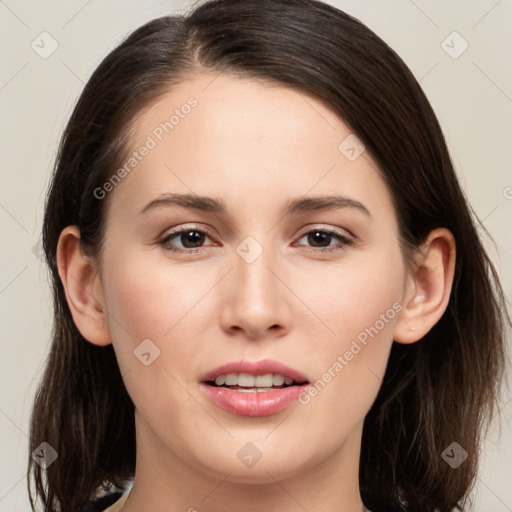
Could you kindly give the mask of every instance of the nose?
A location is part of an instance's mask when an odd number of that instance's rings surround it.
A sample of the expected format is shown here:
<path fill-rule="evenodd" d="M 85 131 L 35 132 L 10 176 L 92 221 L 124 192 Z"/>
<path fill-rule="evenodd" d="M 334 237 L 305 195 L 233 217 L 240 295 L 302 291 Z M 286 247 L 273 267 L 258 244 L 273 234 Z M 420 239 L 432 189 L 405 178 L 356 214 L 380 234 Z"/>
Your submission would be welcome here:
<path fill-rule="evenodd" d="M 284 283 L 285 279 L 275 258 L 271 258 L 271 250 L 267 249 L 254 261 L 250 263 L 246 261 L 235 252 L 233 260 L 234 267 L 227 277 L 228 281 L 225 285 L 227 287 L 220 318 L 223 329 L 232 334 L 241 333 L 247 338 L 254 340 L 272 336 L 276 337 L 284 335 L 290 328 L 291 313 L 289 300 L 292 294 Z"/>

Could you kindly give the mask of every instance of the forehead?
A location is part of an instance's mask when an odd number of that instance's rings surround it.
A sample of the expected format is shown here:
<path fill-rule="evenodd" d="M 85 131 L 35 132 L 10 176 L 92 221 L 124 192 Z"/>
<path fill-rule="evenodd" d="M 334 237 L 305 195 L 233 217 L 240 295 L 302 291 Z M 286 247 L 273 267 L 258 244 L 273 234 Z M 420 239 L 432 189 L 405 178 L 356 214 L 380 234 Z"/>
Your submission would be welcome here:
<path fill-rule="evenodd" d="M 270 207 L 282 196 L 294 197 L 303 195 L 346 192 L 373 201 L 390 202 L 390 197 L 376 165 L 355 136 L 335 112 L 316 97 L 277 83 L 227 75 L 200 74 L 191 76 L 174 87 L 134 119 L 132 151 L 136 153 L 115 193 L 126 201 L 130 195 L 144 200 L 163 192 L 184 192 L 223 198 L 228 203 Z"/>

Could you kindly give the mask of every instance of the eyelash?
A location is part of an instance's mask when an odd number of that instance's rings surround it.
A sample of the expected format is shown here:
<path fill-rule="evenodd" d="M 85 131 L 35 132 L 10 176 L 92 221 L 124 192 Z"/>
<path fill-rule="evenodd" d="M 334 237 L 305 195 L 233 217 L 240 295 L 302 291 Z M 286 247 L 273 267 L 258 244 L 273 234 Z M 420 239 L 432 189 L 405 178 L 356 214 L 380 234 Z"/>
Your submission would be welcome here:
<path fill-rule="evenodd" d="M 352 245 L 354 241 L 343 234 L 335 230 L 327 228 L 314 228 L 301 234 L 299 240 L 310 233 L 317 232 L 324 233 L 339 239 L 343 245 L 339 246 L 319 248 L 309 247 L 308 252 L 326 253 L 345 249 L 346 246 Z M 196 253 L 201 251 L 205 247 L 201 247 L 193 249 L 178 249 L 164 245 L 170 242 L 171 239 L 188 232 L 195 231 L 206 235 L 211 238 L 213 237 L 208 230 L 202 229 L 196 226 L 190 226 L 172 232 L 168 234 L 162 239 L 158 243 L 166 249 L 175 253 Z"/>

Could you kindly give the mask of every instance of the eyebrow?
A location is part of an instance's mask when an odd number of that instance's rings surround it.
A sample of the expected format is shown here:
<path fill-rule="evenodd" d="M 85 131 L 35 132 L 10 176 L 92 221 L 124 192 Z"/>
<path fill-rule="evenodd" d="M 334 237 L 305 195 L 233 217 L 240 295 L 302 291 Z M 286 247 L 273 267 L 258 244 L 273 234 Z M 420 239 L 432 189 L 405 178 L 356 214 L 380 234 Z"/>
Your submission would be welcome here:
<path fill-rule="evenodd" d="M 371 218 L 372 216 L 368 209 L 359 201 L 344 196 L 336 195 L 327 196 L 305 197 L 287 201 L 284 206 L 283 211 L 284 216 L 303 212 L 350 208 L 356 209 Z M 146 204 L 138 214 L 141 214 L 158 207 L 167 206 L 178 206 L 191 209 L 195 209 L 224 216 L 228 214 L 228 209 L 225 203 L 221 200 L 205 196 L 201 196 L 194 194 L 185 194 L 167 193 L 161 195 L 155 199 Z"/>

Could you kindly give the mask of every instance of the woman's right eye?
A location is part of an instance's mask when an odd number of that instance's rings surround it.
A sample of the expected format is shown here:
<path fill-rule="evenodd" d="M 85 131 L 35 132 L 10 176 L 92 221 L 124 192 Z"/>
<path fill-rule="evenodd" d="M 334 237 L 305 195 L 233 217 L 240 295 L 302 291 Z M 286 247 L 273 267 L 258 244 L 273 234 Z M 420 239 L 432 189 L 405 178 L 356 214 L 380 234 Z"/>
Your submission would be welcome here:
<path fill-rule="evenodd" d="M 204 230 L 194 227 L 187 227 L 176 230 L 168 234 L 159 242 L 166 250 L 170 250 L 174 252 L 187 253 L 187 252 L 196 253 L 202 248 L 199 244 L 205 243 L 204 242 L 205 237 L 210 238 L 209 234 Z M 174 247 L 169 243 L 175 239 L 182 244 L 182 248 Z"/>

